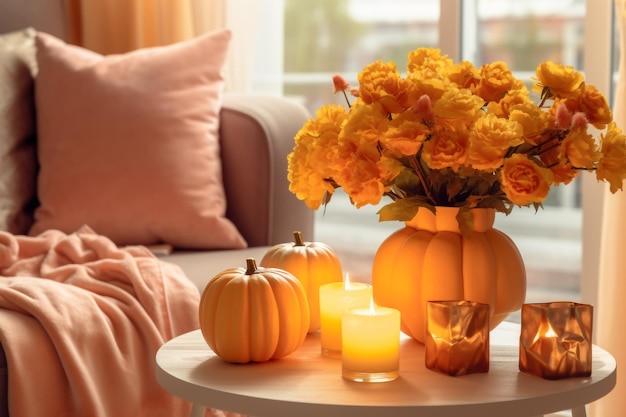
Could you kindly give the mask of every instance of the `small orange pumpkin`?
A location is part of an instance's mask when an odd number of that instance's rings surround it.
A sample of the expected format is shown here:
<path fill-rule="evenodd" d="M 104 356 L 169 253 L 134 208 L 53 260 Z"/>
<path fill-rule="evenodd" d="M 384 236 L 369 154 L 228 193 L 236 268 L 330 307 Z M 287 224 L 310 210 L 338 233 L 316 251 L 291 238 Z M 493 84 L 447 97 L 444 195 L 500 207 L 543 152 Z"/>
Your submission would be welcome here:
<path fill-rule="evenodd" d="M 333 249 L 324 243 L 316 242 L 304 242 L 301 232 L 294 231 L 294 242 L 279 244 L 274 246 L 267 251 L 261 261 L 262 267 L 270 267 L 279 268 L 290 272 L 302 283 L 306 292 L 310 310 L 310 321 L 309 332 L 317 331 L 320 327 L 319 287 L 324 284 L 343 280 L 341 264 Z"/>
<path fill-rule="evenodd" d="M 200 329 L 205 340 L 214 352 L 225 361 L 235 363 L 262 362 L 283 357 L 293 352 L 302 345 L 306 337 L 309 325 L 309 309 L 305 291 L 300 282 L 289 272 L 275 268 L 257 268 L 254 258 L 247 258 L 245 268 L 230 268 L 216 275 L 206 286 L 201 297 L 199 311 Z"/>

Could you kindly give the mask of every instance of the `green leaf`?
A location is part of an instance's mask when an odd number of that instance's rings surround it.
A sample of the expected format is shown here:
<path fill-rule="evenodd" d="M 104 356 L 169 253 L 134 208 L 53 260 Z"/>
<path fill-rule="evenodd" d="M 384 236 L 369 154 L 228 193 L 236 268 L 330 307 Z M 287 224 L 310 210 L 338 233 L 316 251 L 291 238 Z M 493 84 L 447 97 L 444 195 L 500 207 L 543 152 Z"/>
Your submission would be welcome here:
<path fill-rule="evenodd" d="M 474 217 L 472 212 L 469 208 L 461 207 L 458 212 L 456 218 L 461 234 L 467 235 L 469 236 L 473 234 L 474 230 Z"/>
<path fill-rule="evenodd" d="M 406 192 L 410 190 L 418 190 L 422 188 L 422 185 L 418 177 L 412 170 L 408 169 L 403 169 L 394 180 L 394 186 Z"/>
<path fill-rule="evenodd" d="M 382 207 L 377 213 L 379 216 L 379 221 L 391 221 L 393 220 L 406 222 L 412 220 L 420 207 L 424 207 L 430 210 L 434 213 L 435 209 L 433 205 L 428 203 L 424 196 L 416 196 L 414 197 L 410 197 L 395 201 Z"/>

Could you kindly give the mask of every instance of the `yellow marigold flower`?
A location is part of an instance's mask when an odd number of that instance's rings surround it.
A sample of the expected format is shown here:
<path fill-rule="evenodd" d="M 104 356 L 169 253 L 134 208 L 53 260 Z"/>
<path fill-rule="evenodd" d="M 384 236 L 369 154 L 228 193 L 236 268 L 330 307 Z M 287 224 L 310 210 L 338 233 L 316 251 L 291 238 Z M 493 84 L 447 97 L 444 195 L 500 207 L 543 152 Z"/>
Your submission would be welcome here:
<path fill-rule="evenodd" d="M 534 162 L 525 154 L 514 154 L 505 160 L 500 176 L 501 186 L 507 197 L 513 203 L 520 206 L 543 202 L 548 194 L 553 180 L 551 171 L 547 168 L 541 167 Z"/>
<path fill-rule="evenodd" d="M 509 120 L 519 123 L 522 127 L 522 135 L 525 142 L 534 145 L 541 143 L 541 139 L 543 134 L 549 126 L 550 120 L 547 113 L 529 103 L 512 106 L 509 110 Z"/>
<path fill-rule="evenodd" d="M 480 70 L 480 81 L 475 90 L 475 94 L 479 96 L 486 102 L 496 101 L 497 102 L 501 100 L 509 90 L 520 88 L 518 84 L 516 83 L 512 73 L 504 62 L 500 61 L 497 61 L 492 63 L 483 65 Z"/>
<path fill-rule="evenodd" d="M 573 167 L 578 168 L 593 169 L 596 163 L 602 155 L 598 151 L 594 138 L 584 130 L 580 129 L 575 129 L 570 132 L 561 143 L 561 154 L 563 159 L 567 159 Z"/>
<path fill-rule="evenodd" d="M 335 157 L 329 164 L 335 174 L 333 178 L 350 196 L 353 203 L 359 207 L 366 204 L 377 204 L 384 193 L 384 186 L 379 178 L 378 163 L 381 157 L 379 146 L 379 140 L 382 134 L 387 128 L 389 121 L 386 117 L 381 103 L 375 103 L 366 106 L 363 102 L 358 102 L 352 108 L 348 117 L 344 123 L 338 139 L 339 143 Z"/>
<path fill-rule="evenodd" d="M 381 135 L 380 139 L 382 147 L 397 155 L 415 155 L 419 150 L 426 136 L 430 133 L 430 129 L 419 120 L 416 114 L 410 111 L 406 111 L 388 123 L 388 127 Z"/>
<path fill-rule="evenodd" d="M 552 95 L 563 98 L 574 97 L 578 94 L 577 92 L 584 80 L 583 75 L 571 66 L 567 66 L 555 63 L 551 61 L 547 61 L 539 64 L 536 69 L 536 73 L 539 89 L 549 89 Z"/>
<path fill-rule="evenodd" d="M 624 136 L 621 129 L 613 121 L 607 126 L 607 131 L 601 134 L 601 151 L 603 156 L 597 165 L 596 174 L 596 178 L 600 181 L 609 181 L 611 194 L 623 189 L 622 188 L 623 181 L 626 177 L 626 165 L 624 161 L 626 161 L 626 136 Z"/>
<path fill-rule="evenodd" d="M 387 114 L 381 103 L 374 103 L 371 105 L 366 105 L 361 101 L 356 101 L 343 125 L 339 141 L 358 141 L 358 146 L 368 146 L 376 148 L 379 140 L 388 127 L 389 121 Z"/>
<path fill-rule="evenodd" d="M 346 185 L 345 190 L 350 196 L 353 203 L 358 208 L 368 205 L 377 205 L 381 200 L 382 196 L 384 193 L 384 185 L 376 178 L 370 177 L 365 180 L 356 179 Z"/>
<path fill-rule="evenodd" d="M 347 113 L 344 107 L 337 105 L 327 105 L 320 108 L 316 113 L 316 118 L 309 119 L 297 133 L 295 137 L 295 145 L 293 150 L 288 156 L 288 178 L 290 183 L 289 190 L 313 209 L 319 208 L 327 191 L 333 193 L 334 189 L 329 181 L 337 172 L 332 168 L 338 145 L 338 137 L 343 123 L 347 117 Z"/>
<path fill-rule="evenodd" d="M 425 76 L 421 73 L 412 73 L 407 76 L 407 81 L 409 84 L 409 99 L 412 105 L 424 95 L 427 95 L 433 102 L 439 99 L 449 88 L 453 87 L 452 83 L 446 78 Z"/>
<path fill-rule="evenodd" d="M 483 115 L 481 108 L 484 103 L 481 98 L 472 94 L 470 90 L 466 89 L 451 88 L 444 93 L 439 100 L 435 101 L 433 106 L 433 110 L 435 117 L 445 119 L 459 119 L 467 121 L 469 125 Z"/>
<path fill-rule="evenodd" d="M 492 113 L 501 118 L 508 118 L 512 108 L 515 108 L 519 106 L 526 106 L 534 108 L 538 107 L 530 100 L 527 89 L 514 89 L 505 94 L 503 98 L 496 102 L 492 101 L 487 103 L 487 109 L 488 113 Z"/>
<path fill-rule="evenodd" d="M 359 85 L 359 96 L 367 105 L 378 101 L 383 106 L 388 113 L 399 113 L 408 107 L 408 90 L 409 84 L 406 79 L 403 79 L 397 69 L 396 65 L 392 61 L 385 64 L 380 60 L 378 60 L 373 63 L 368 65 L 359 73 L 358 77 Z"/>
<path fill-rule="evenodd" d="M 436 169 L 451 168 L 455 171 L 465 163 L 469 141 L 467 131 L 444 130 L 434 134 L 428 141 L 424 142 L 421 155 L 423 160 L 430 169 Z"/>
<path fill-rule="evenodd" d="M 462 61 L 457 65 L 451 66 L 448 71 L 447 78 L 455 85 L 460 88 L 470 88 L 478 84 L 480 80 L 480 74 L 478 70 L 471 62 L 467 61 Z"/>
<path fill-rule="evenodd" d="M 452 67 L 454 64 L 452 60 L 446 55 L 442 55 L 440 49 L 430 48 L 419 48 L 409 52 L 407 60 L 407 72 L 412 73 L 418 71 L 424 71 L 426 68 L 434 73 L 440 73 L 442 69 L 446 69 Z"/>
<path fill-rule="evenodd" d="M 469 134 L 469 145 L 466 163 L 477 169 L 494 171 L 503 165 L 504 157 L 510 148 L 521 144 L 524 142 L 522 138 L 522 125 L 516 122 L 501 118 L 499 118 L 492 114 L 489 114 L 484 118 L 479 119 L 474 125 Z"/>
<path fill-rule="evenodd" d="M 353 202 L 358 208 L 368 204 L 375 205 L 379 203 L 385 188 L 380 178 L 379 173 L 378 163 L 380 159 L 378 152 L 374 151 L 369 148 L 365 148 L 361 147 L 350 153 L 343 153 L 342 166 L 336 178 L 338 183 L 342 186 Z M 344 146 L 350 146 L 350 143 L 345 143 Z"/>

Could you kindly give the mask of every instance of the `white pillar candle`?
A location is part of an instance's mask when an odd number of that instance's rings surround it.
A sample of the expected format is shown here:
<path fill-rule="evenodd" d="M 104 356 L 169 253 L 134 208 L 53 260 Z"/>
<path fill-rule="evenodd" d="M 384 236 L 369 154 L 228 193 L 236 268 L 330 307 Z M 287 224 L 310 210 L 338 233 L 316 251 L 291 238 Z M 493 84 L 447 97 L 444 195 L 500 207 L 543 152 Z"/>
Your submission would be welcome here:
<path fill-rule="evenodd" d="M 399 374 L 400 320 L 400 312 L 395 309 L 377 306 L 372 303 L 370 307 L 350 309 L 344 312 L 342 320 L 342 374 L 344 378 L 355 381 L 364 382 L 381 382 L 395 380 Z"/>
<path fill-rule="evenodd" d="M 326 284 L 320 286 L 320 333 L 322 354 L 329 357 L 333 357 L 337 358 L 341 357 L 342 342 L 341 341 L 342 333 L 341 329 L 342 325 L 341 321 L 343 312 L 348 308 L 368 306 L 372 297 L 372 286 L 366 283 L 350 282 L 346 276 L 345 282 L 337 282 Z"/>

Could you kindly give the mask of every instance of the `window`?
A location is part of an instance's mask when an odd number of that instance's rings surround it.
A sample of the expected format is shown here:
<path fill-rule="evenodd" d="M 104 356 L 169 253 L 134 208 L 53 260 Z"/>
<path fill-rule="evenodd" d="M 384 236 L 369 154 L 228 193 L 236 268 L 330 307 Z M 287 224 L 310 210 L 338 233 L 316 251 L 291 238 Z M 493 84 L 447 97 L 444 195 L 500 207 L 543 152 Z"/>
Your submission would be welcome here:
<path fill-rule="evenodd" d="M 494 0 L 464 1 L 464 34 L 471 33 L 462 48 L 462 58 L 470 60 L 476 65 L 499 60 L 506 62 L 511 70 L 520 78 L 532 84 L 531 78 L 538 62 L 548 59 L 571 66 L 579 70 L 583 70 L 585 0 L 532 0 L 523 2 Z M 510 235 L 518 246 L 526 262 L 528 284 L 527 301 L 546 301 L 558 299 L 572 300 L 580 298 L 580 284 L 582 251 L 581 236 L 582 219 L 581 182 L 577 179 L 573 184 L 553 188 L 542 209 L 536 214 L 533 208 L 515 209 L 510 216 L 497 216 L 496 227 Z"/>
<path fill-rule="evenodd" d="M 338 72 L 355 84 L 357 72 L 365 65 L 377 59 L 392 60 L 401 68 L 405 66 L 407 52 L 419 46 L 439 47 L 454 59 L 468 59 L 476 65 L 496 60 L 504 60 L 519 78 L 530 80 L 538 61 L 549 59 L 582 69 L 591 57 L 589 51 L 595 55 L 593 73 L 587 70 L 587 79 L 606 92 L 600 73 L 610 71 L 610 54 L 601 55 L 588 38 L 601 36 L 599 28 L 606 28 L 605 12 L 611 0 L 595 1 L 593 10 L 587 10 L 585 0 L 530 0 L 521 2 L 516 0 L 386 0 L 284 0 L 284 72 L 282 76 L 282 93 L 300 99 L 313 113 L 320 105 L 332 102 L 343 104 L 343 97 L 333 95 L 331 77 Z M 509 216 L 498 214 L 496 226 L 510 235 L 520 248 L 528 270 L 528 301 L 553 300 L 557 298 L 575 300 L 581 298 L 581 289 L 584 225 L 582 213 L 588 186 L 582 181 L 554 189 L 543 210 L 536 214 L 533 209 L 517 209 Z M 344 264 L 344 269 L 359 280 L 369 280 L 372 257 L 383 239 L 402 225 L 395 222 L 377 223 L 377 207 L 353 208 L 346 197 L 338 191 L 326 209 L 317 211 L 315 240 L 326 242 L 336 249 Z M 598 192 L 596 188 L 592 205 L 597 208 Z M 595 271 L 592 258 L 589 270 Z"/>

